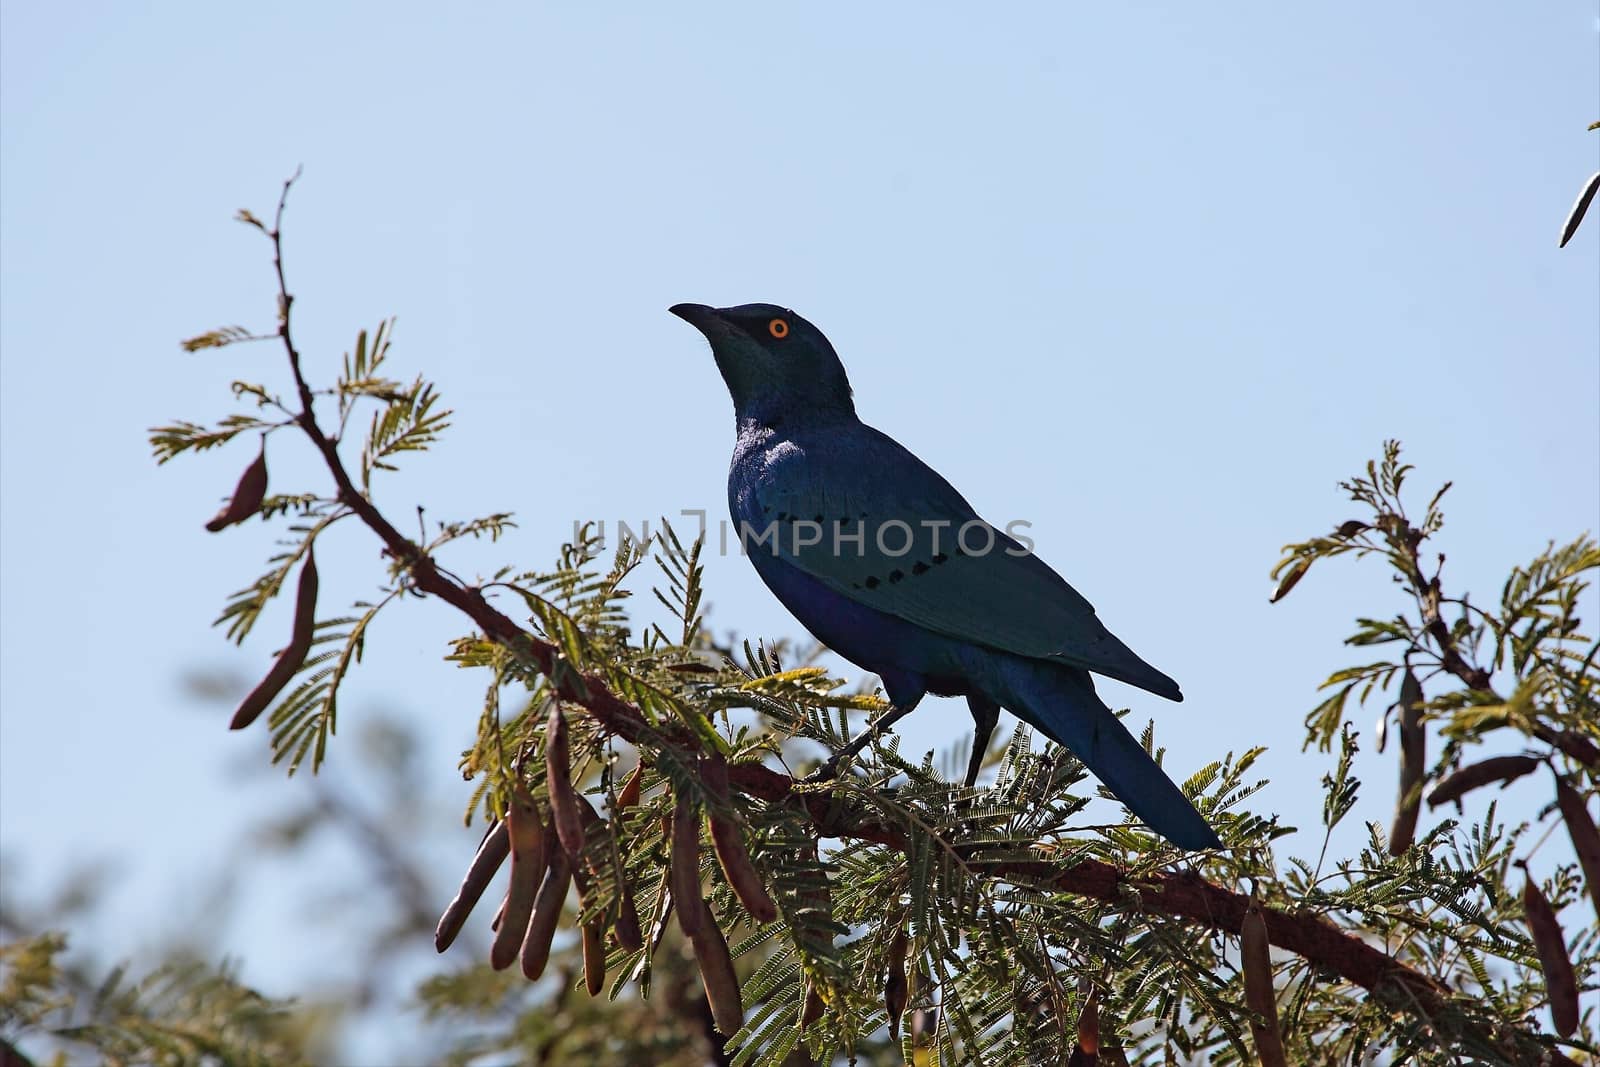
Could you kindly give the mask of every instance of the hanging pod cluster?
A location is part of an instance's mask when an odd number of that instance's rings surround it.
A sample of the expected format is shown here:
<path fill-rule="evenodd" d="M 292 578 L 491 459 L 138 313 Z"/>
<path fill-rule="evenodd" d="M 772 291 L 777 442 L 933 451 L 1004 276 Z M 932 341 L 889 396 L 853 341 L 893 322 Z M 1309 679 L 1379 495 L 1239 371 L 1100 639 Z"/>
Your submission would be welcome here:
<path fill-rule="evenodd" d="M 574 784 L 571 734 L 560 702 L 552 700 L 544 727 L 545 787 L 542 806 L 521 784 L 515 788 L 505 817 L 487 831 L 458 891 L 445 910 L 436 929 L 435 947 L 443 953 L 453 942 L 498 869 L 510 858 L 510 882 L 494 921 L 490 962 L 499 970 L 519 959 L 528 979 L 539 979 L 548 964 L 552 941 L 572 886 L 579 894 L 581 947 L 587 992 L 597 996 L 605 985 L 607 934 L 626 952 L 636 952 L 658 943 L 669 911 L 676 914 L 680 928 L 690 941 L 717 1029 L 729 1037 L 743 1027 L 744 1015 L 740 986 L 729 947 L 701 889 L 702 821 L 727 884 L 757 925 L 776 920 L 779 911 L 749 854 L 732 804 L 727 763 L 718 752 L 698 757 L 699 790 L 680 783 L 673 790 L 671 811 L 661 828 L 669 853 L 665 903 L 647 942 L 611 826 Z M 615 800 L 616 815 L 640 805 L 644 769 L 642 763 L 628 776 Z M 612 903 L 601 911 L 591 906 L 596 885 L 603 879 L 616 887 Z"/>

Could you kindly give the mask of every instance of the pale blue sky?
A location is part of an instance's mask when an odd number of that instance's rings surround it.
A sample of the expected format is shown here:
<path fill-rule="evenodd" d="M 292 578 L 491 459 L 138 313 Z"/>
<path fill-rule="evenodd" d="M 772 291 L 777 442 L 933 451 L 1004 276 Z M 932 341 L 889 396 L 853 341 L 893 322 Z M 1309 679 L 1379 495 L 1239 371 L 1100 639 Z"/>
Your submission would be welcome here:
<path fill-rule="evenodd" d="M 1258 742 L 1271 745 L 1263 806 L 1314 827 L 1322 762 L 1298 751 L 1317 681 L 1345 662 L 1350 616 L 1400 607 L 1377 568 L 1320 567 L 1286 604 L 1269 608 L 1267 572 L 1282 545 L 1350 516 L 1334 486 L 1394 435 L 1403 438 L 1425 488 L 1450 477 L 1447 577 L 1485 596 L 1546 542 L 1600 526 L 1600 218 L 1558 252 L 1557 229 L 1600 148 L 1595 3 L 1294 5 L 464 5 L 65 5 L 9 1 L 0 7 L 0 591 L 0 844 L 18 888 L 43 887 L 85 853 L 122 858 L 106 948 L 129 952 L 177 920 L 149 909 L 256 812 L 304 786 L 274 777 L 238 786 L 240 764 L 265 752 L 265 730 L 229 734 L 224 714 L 188 703 L 177 681 L 187 667 L 262 671 L 287 620 L 276 614 L 243 652 L 206 627 L 227 593 L 252 579 L 271 542 L 259 524 L 214 537 L 200 528 L 247 459 L 245 447 L 155 469 L 143 433 L 158 421 L 223 415 L 233 377 L 285 381 L 279 351 L 265 345 L 187 356 L 176 341 L 219 324 L 271 325 L 267 250 L 231 213 L 270 210 L 282 177 L 305 165 L 288 220 L 289 265 L 309 367 L 324 375 L 360 328 L 397 313 L 395 367 L 432 374 L 459 418 L 444 447 L 379 485 L 378 501 L 400 520 L 424 500 L 439 519 L 513 509 L 523 526 L 509 541 L 452 556 L 456 570 L 549 562 L 576 517 L 641 519 L 690 506 L 722 511 L 731 408 L 700 336 L 664 311 L 674 301 L 785 303 L 829 333 L 851 373 L 861 414 L 940 468 L 992 520 L 1030 519 L 1040 554 L 1086 594 L 1123 639 L 1184 684 L 1181 707 L 1106 682 L 1107 698 L 1155 718 L 1177 773 Z M 461 622 L 440 604 L 412 603 L 374 635 L 374 655 L 352 681 L 345 723 L 381 702 L 418 717 L 436 746 L 417 789 L 438 797 L 442 828 L 466 796 L 451 756 L 471 734 L 480 682 L 438 662 Z M 252 920 L 223 939 L 261 981 L 300 972 L 325 946 L 287 931 L 296 911 L 273 886 L 255 887 Z M 743 560 L 718 558 L 708 568 L 714 624 L 758 636 L 797 632 Z M 325 597 L 364 595 L 382 563 L 353 526 L 324 557 Z M 931 701 L 907 727 L 907 749 L 946 743 L 968 723 L 961 704 Z M 1393 756 L 1374 764 L 1360 817 L 1388 821 Z M 274 447 L 274 486 L 312 471 L 305 455 Z M 472 843 L 442 853 L 447 881 Z"/>

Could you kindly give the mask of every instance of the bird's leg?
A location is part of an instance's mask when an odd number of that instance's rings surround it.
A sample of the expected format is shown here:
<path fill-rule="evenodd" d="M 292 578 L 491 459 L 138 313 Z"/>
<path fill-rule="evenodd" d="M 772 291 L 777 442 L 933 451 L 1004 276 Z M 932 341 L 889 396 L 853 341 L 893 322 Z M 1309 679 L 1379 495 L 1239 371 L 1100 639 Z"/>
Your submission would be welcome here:
<path fill-rule="evenodd" d="M 974 738 L 965 783 L 968 788 L 973 787 L 980 771 L 994 730 L 998 721 L 1000 705 L 983 695 L 974 693 L 968 695 L 967 701 L 975 723 Z"/>
<path fill-rule="evenodd" d="M 841 762 L 858 754 L 889 727 L 915 709 L 917 701 L 913 700 L 903 704 L 897 702 L 871 722 L 846 745 L 831 755 L 823 765 L 804 780 L 809 782 L 826 780 L 835 776 Z"/>

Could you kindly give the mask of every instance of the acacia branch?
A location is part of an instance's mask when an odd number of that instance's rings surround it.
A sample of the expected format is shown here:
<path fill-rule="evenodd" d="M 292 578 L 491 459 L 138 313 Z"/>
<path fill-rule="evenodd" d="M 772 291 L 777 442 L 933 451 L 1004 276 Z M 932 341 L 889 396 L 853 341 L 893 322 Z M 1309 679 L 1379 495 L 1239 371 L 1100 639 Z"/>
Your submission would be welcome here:
<path fill-rule="evenodd" d="M 529 633 L 489 603 L 479 588 L 462 583 L 443 573 L 427 551 L 401 533 L 355 485 L 338 452 L 338 441 L 324 433 L 314 414 L 314 396 L 304 376 L 291 331 L 292 302 L 283 267 L 281 224 L 285 202 L 297 174 L 285 182 L 271 237 L 279 289 L 279 335 L 286 350 L 301 406 L 296 420 L 321 455 L 338 489 L 338 500 L 376 534 L 419 592 L 434 595 L 467 615 L 484 635 L 548 678 L 558 697 L 587 709 L 605 730 L 633 744 L 674 745 L 696 754 L 701 745 L 685 732 L 666 733 L 649 722 L 639 709 L 616 696 L 599 675 L 559 668 L 563 656 L 556 646 Z M 1143 875 L 1132 881 L 1114 865 L 1084 858 L 1064 869 L 1048 861 L 986 861 L 968 860 L 975 871 L 996 879 L 1013 880 L 1108 903 L 1123 903 L 1130 888 L 1146 912 L 1181 920 L 1212 931 L 1238 935 L 1250 898 L 1208 881 L 1194 873 Z M 1262 907 L 1271 945 L 1292 952 L 1431 1024 L 1448 1013 L 1449 987 L 1320 918 Z M 772 803 L 799 804 L 820 836 L 872 842 L 904 852 L 911 848 L 904 833 L 848 799 L 811 790 L 796 793 L 794 778 L 759 763 L 730 766 L 730 784 L 745 795 Z M 1488 688 L 1487 673 L 1470 666 L 1455 651 L 1434 602 L 1430 633 L 1437 621 L 1447 666 L 1475 688 Z M 1552 1063 L 1577 1065 L 1552 1049 Z M 1427 584 L 1416 571 L 1419 598 L 1425 598 Z"/>

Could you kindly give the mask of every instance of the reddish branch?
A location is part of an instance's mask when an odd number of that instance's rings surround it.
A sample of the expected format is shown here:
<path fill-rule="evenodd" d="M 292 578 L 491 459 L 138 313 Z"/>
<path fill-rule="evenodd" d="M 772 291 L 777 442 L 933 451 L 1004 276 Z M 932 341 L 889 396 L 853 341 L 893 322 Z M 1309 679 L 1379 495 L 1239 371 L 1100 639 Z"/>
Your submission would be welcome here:
<path fill-rule="evenodd" d="M 315 419 L 313 393 L 304 377 L 289 325 L 292 298 L 287 288 L 282 261 L 281 220 L 292 177 L 283 188 L 271 237 L 280 298 L 279 334 L 287 352 L 302 410 L 295 418 L 323 457 L 338 489 L 338 500 L 376 534 L 419 591 L 437 597 L 466 614 L 486 637 L 527 661 L 551 680 L 561 698 L 586 708 L 607 731 L 631 742 L 695 744 L 688 736 L 667 736 L 651 725 L 637 708 L 617 697 L 597 674 L 558 669 L 559 648 L 528 633 L 490 604 L 479 589 L 446 576 L 420 546 L 399 532 L 354 484 L 338 452 L 338 442 L 326 435 Z M 1097 860 L 1080 860 L 1064 870 L 1046 860 L 990 862 L 974 859 L 970 866 L 993 878 L 1023 881 L 1110 903 L 1121 903 L 1131 888 L 1144 910 L 1229 934 L 1238 934 L 1250 899 L 1190 873 L 1145 875 L 1132 882 L 1119 868 Z M 1431 1021 L 1447 1013 L 1448 987 L 1313 914 L 1299 915 L 1263 908 L 1271 943 Z M 813 792 L 796 794 L 792 777 L 756 763 L 730 767 L 730 784 L 746 795 L 770 802 L 801 803 L 821 836 L 868 841 L 904 851 L 911 845 L 902 832 L 851 802 Z M 1446 654 L 1446 665 L 1475 688 L 1487 687 L 1487 677 L 1456 656 L 1447 632 L 1437 636 Z M 1576 1064 L 1552 1050 L 1553 1064 Z"/>

